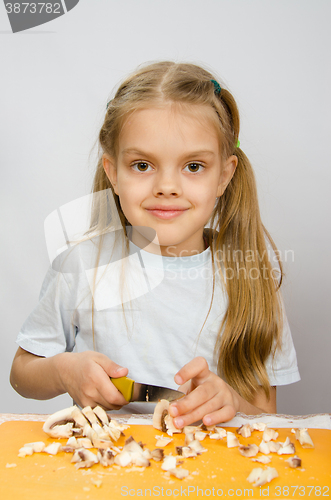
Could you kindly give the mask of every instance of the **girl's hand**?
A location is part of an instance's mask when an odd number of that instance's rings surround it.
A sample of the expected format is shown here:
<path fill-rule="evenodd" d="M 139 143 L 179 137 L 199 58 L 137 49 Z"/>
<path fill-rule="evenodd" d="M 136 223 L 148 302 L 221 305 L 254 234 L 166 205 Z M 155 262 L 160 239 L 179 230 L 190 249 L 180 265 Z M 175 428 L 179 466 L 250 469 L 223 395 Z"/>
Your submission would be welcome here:
<path fill-rule="evenodd" d="M 89 406 L 94 407 L 98 405 L 107 410 L 118 409 L 128 403 L 123 396 L 111 382 L 110 377 L 116 378 L 127 375 L 128 369 L 120 366 L 101 353 L 89 351 L 78 353 L 63 353 L 53 358 L 58 358 L 55 364 L 57 368 L 58 374 L 65 392 L 68 392 L 75 402 L 82 407 Z"/>
<path fill-rule="evenodd" d="M 171 404 L 169 410 L 170 415 L 174 417 L 174 423 L 177 428 L 182 428 L 202 419 L 203 423 L 207 426 L 214 425 L 232 419 L 239 410 L 239 400 L 240 396 L 226 383 L 219 377 L 210 371 L 207 361 L 202 357 L 197 357 L 185 365 L 175 376 L 175 382 L 183 387 L 178 388 L 186 393 L 186 396 Z"/>

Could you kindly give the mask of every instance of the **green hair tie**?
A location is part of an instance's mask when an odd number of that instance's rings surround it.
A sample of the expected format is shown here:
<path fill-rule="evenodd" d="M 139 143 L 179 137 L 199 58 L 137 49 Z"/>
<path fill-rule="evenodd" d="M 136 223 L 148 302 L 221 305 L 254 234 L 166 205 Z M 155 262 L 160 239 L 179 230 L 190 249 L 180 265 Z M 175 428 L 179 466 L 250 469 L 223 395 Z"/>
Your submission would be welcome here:
<path fill-rule="evenodd" d="M 237 140 L 237 144 L 236 147 L 239 148 L 240 146 L 240 142 L 241 141 Z"/>
<path fill-rule="evenodd" d="M 214 87 L 214 91 L 216 95 L 219 95 L 220 94 L 222 89 L 220 85 L 217 81 L 212 79 L 213 80 L 209 80 L 213 83 Z"/>

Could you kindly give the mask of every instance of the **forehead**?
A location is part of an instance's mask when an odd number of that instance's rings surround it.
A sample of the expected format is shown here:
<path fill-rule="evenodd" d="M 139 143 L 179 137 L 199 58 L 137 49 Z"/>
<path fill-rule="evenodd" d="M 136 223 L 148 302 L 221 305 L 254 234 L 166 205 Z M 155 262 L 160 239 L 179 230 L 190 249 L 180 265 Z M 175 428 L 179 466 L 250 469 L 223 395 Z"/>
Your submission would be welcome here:
<path fill-rule="evenodd" d="M 174 142 L 189 146 L 192 142 L 196 146 L 199 144 L 219 149 L 220 143 L 220 129 L 218 125 L 218 118 L 214 109 L 210 105 L 194 104 L 187 104 L 171 102 L 158 105 L 157 104 L 144 108 L 136 110 L 126 117 L 123 123 L 119 137 L 119 151 L 135 143 L 163 143 L 167 142 L 170 144 Z"/>

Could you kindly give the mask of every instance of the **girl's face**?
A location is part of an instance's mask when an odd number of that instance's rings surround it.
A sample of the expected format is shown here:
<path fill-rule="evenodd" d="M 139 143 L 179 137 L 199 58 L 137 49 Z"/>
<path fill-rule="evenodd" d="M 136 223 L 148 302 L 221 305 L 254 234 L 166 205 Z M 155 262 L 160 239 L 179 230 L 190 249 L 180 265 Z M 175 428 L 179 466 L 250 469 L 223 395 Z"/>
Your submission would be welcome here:
<path fill-rule="evenodd" d="M 117 161 L 104 155 L 102 163 L 116 193 L 119 197 L 122 209 L 127 219 L 133 225 L 132 242 L 154 253 L 161 253 L 145 240 L 144 233 L 137 226 L 149 227 L 155 230 L 162 255 L 173 256 L 190 255 L 204 251 L 203 230 L 213 211 L 217 197 L 221 196 L 231 179 L 237 164 L 237 156 L 232 156 L 222 162 L 219 139 L 212 118 L 213 110 L 207 105 L 184 105 L 168 104 L 163 107 L 154 107 L 136 111 L 127 119 L 120 134 Z"/>

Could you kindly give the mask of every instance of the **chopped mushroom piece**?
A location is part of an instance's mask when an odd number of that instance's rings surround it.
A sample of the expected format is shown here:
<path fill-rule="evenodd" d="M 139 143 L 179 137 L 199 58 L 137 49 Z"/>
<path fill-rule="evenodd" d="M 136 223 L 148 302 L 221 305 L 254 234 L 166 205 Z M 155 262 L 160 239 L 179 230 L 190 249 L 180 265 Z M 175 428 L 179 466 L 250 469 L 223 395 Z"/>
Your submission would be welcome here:
<path fill-rule="evenodd" d="M 177 464 L 176 457 L 172 455 L 167 455 L 163 460 L 161 467 L 163 470 L 168 471 L 172 469 L 175 469 Z"/>
<path fill-rule="evenodd" d="M 250 424 L 248 423 L 241 426 L 241 427 L 236 430 L 236 432 L 244 437 L 250 437 L 251 435 L 252 430 L 253 430 Z"/>
<path fill-rule="evenodd" d="M 247 480 L 252 483 L 253 483 L 253 486 L 261 486 L 269 482 L 273 479 L 277 477 L 278 477 L 278 473 L 276 469 L 270 467 L 266 467 L 268 468 L 264 470 L 262 468 L 258 468 L 254 469 L 248 477 Z"/>
<path fill-rule="evenodd" d="M 303 448 L 314 448 L 314 444 L 308 432 L 307 428 L 302 428 L 298 429 L 292 429 L 292 433 L 294 431 L 296 439 L 299 440 L 300 443 Z"/>
<path fill-rule="evenodd" d="M 266 424 L 262 422 L 256 422 L 252 424 L 252 425 L 253 430 L 262 431 L 262 433 L 265 429 L 267 424 Z"/>
<path fill-rule="evenodd" d="M 98 459 L 96 455 L 92 452 L 91 451 L 84 448 L 80 448 L 75 451 L 75 452 L 72 458 L 71 462 L 76 464 L 75 465 L 76 469 L 83 468 L 88 468 L 93 466 L 93 465 L 98 463 Z"/>
<path fill-rule="evenodd" d="M 164 455 L 164 450 L 162 449 L 157 448 L 152 451 L 151 452 L 152 459 L 155 461 L 161 461 L 163 459 Z"/>
<path fill-rule="evenodd" d="M 43 426 L 43 430 L 50 436 L 56 438 L 68 438 L 72 436 L 74 432 L 80 433 L 83 426 L 86 422 L 84 415 L 80 411 L 77 406 L 73 406 L 66 409 L 56 412 L 48 417 L 45 422 Z"/>
<path fill-rule="evenodd" d="M 173 417 L 169 413 L 169 408 L 170 404 L 168 400 L 161 399 L 157 404 L 154 410 L 153 419 L 153 427 L 164 432 L 171 436 L 175 433 L 180 433 L 183 431 L 175 426 L 173 422 Z"/>
<path fill-rule="evenodd" d="M 60 450 L 62 448 L 61 443 L 57 443 L 56 442 L 52 443 L 46 447 L 45 447 L 43 451 L 47 453 L 52 455 L 56 455 Z"/>
<path fill-rule="evenodd" d="M 265 464 L 267 464 L 271 462 L 271 459 L 265 455 L 255 458 L 253 458 L 250 460 L 257 462 Z"/>
<path fill-rule="evenodd" d="M 290 443 L 290 439 L 287 437 L 285 441 L 282 446 L 281 446 L 277 452 L 277 454 L 281 455 L 286 454 L 294 454 L 295 452 L 295 446 L 291 441 Z"/>
<path fill-rule="evenodd" d="M 278 433 L 278 432 L 273 429 L 266 427 L 264 430 L 262 438 L 264 442 L 268 442 L 272 440 L 276 440 L 279 434 Z"/>
<path fill-rule="evenodd" d="M 161 436 L 156 436 L 157 441 L 156 443 L 156 447 L 161 448 L 167 446 L 171 441 L 172 443 L 173 439 L 169 437 L 169 438 L 167 437 Z"/>
<path fill-rule="evenodd" d="M 269 443 L 267 443 L 262 440 L 259 446 L 259 451 L 264 454 L 267 455 L 271 452 L 270 451 Z"/>
<path fill-rule="evenodd" d="M 32 446 L 23 446 L 23 447 L 19 449 L 18 457 L 24 457 L 28 455 L 32 455 L 34 453 L 33 448 Z"/>
<path fill-rule="evenodd" d="M 113 452 L 108 448 L 109 449 L 99 449 L 97 455 L 99 462 L 103 467 L 106 467 L 112 465 L 114 462 L 115 456 Z"/>
<path fill-rule="evenodd" d="M 171 475 L 176 477 L 178 479 L 183 479 L 189 475 L 189 471 L 180 467 L 173 469 L 171 469 L 167 472 L 170 472 Z"/>
<path fill-rule="evenodd" d="M 240 445 L 239 448 L 239 452 L 240 452 L 242 456 L 249 457 L 253 457 L 257 455 L 259 451 L 259 449 L 257 445 L 255 444 L 250 444 L 246 446 L 244 445 Z"/>
<path fill-rule="evenodd" d="M 287 460 L 286 461 L 292 469 L 293 468 L 301 467 L 302 463 L 301 459 L 297 456 L 293 456 L 295 457 L 291 457 Z"/>
<path fill-rule="evenodd" d="M 33 451 L 33 452 L 38 453 L 44 451 L 45 447 L 45 443 L 43 442 L 35 442 L 31 443 L 28 443 L 23 446 L 26 447 L 32 447 Z"/>
<path fill-rule="evenodd" d="M 102 424 L 104 425 L 108 425 L 109 421 L 111 420 L 110 418 L 104 409 L 99 406 L 96 406 L 93 410 L 94 413 Z"/>
<path fill-rule="evenodd" d="M 227 447 L 229 448 L 236 447 L 240 445 L 240 443 L 238 439 L 233 432 L 229 431 L 227 431 Z"/>

